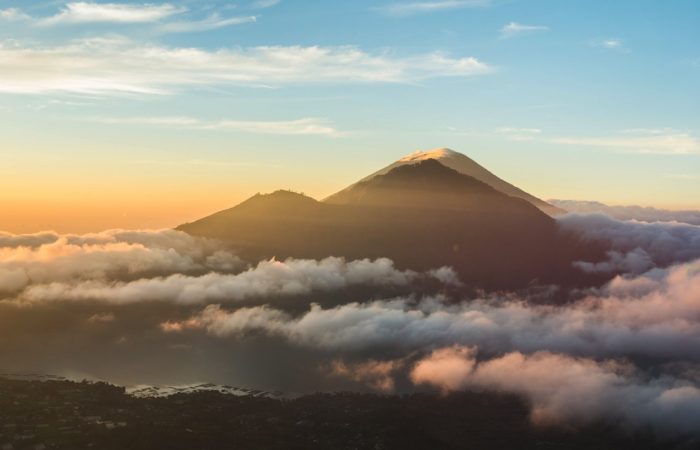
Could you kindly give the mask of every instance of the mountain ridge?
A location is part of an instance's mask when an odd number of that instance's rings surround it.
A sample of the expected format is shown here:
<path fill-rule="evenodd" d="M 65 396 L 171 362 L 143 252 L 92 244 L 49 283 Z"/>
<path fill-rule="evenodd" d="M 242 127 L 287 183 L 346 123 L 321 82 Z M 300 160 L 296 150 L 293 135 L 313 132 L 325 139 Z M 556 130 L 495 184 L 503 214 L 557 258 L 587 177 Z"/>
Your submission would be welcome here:
<path fill-rule="evenodd" d="M 349 260 L 386 257 L 392 259 L 399 268 L 426 270 L 448 265 L 457 270 L 462 280 L 472 287 L 490 289 L 522 288 L 535 281 L 561 280 L 572 268 L 560 251 L 565 248 L 553 219 L 525 200 L 509 196 L 472 177 L 460 173 L 433 159 L 429 159 L 394 168 L 385 174 L 373 177 L 345 191 L 346 198 L 343 204 L 319 201 L 287 190 L 254 196 L 236 206 L 188 224 L 181 225 L 178 229 L 194 235 L 220 239 L 235 247 L 242 257 L 252 260 L 287 257 L 317 259 L 333 256 L 343 257 Z"/>

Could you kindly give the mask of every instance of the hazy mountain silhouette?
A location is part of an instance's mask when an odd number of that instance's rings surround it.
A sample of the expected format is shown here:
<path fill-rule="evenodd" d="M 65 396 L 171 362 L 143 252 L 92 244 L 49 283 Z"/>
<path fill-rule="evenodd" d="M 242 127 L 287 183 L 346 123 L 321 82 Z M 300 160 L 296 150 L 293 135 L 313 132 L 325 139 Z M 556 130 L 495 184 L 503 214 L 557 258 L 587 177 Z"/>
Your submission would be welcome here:
<path fill-rule="evenodd" d="M 320 202 L 300 194 L 284 191 L 255 196 L 234 207 L 178 228 L 191 234 L 223 239 L 234 245 L 243 256 L 251 259 L 275 257 L 320 258 L 338 255 L 349 259 L 389 257 L 400 267 L 424 270 L 445 265 L 454 267 L 469 286 L 496 289 L 522 287 L 536 279 L 542 282 L 561 281 L 571 278 L 571 247 L 559 234 L 554 220 L 523 199 L 511 197 L 470 176 L 462 174 L 433 159 L 427 159 L 410 164 L 404 164 L 355 184 L 344 191 L 338 202 Z"/>
<path fill-rule="evenodd" d="M 445 166 L 465 175 L 472 177 L 509 196 L 524 199 L 549 215 L 565 214 L 565 210 L 541 200 L 501 179 L 465 155 L 446 148 L 441 148 L 428 151 L 417 151 L 368 176 L 357 183 L 325 199 L 327 203 L 344 204 L 347 200 L 347 193 L 358 184 L 369 180 L 379 175 L 383 175 L 396 168 L 431 159 L 436 160 Z"/>

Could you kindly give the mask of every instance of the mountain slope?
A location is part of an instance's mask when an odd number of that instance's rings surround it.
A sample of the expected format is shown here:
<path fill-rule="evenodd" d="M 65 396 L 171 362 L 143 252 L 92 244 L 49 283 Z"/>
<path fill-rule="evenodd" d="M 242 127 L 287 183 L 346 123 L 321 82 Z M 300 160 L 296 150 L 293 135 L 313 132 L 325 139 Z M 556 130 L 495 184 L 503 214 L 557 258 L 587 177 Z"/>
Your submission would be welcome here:
<path fill-rule="evenodd" d="M 554 220 L 524 200 L 508 196 L 473 178 L 459 173 L 434 160 L 424 160 L 411 165 L 403 165 L 355 185 L 345 192 L 343 204 L 320 202 L 296 193 L 281 191 L 266 195 L 257 195 L 237 206 L 178 228 L 191 234 L 222 239 L 234 245 L 243 256 L 253 260 L 272 257 L 321 258 L 329 256 L 340 256 L 350 259 L 389 257 L 401 268 L 425 270 L 446 265 L 454 267 L 470 286 L 491 289 L 523 287 L 536 278 L 542 281 L 560 279 L 570 266 L 560 255 L 559 238 Z"/>
<path fill-rule="evenodd" d="M 467 175 L 509 196 L 523 199 L 532 204 L 542 211 L 550 215 L 558 215 L 566 212 L 566 211 L 537 198 L 501 179 L 465 155 L 445 148 L 428 151 L 419 151 L 411 154 L 374 173 L 345 189 L 325 199 L 325 203 L 344 204 L 347 200 L 347 191 L 357 185 L 378 176 L 383 175 L 396 168 L 432 159 L 462 174 Z"/>

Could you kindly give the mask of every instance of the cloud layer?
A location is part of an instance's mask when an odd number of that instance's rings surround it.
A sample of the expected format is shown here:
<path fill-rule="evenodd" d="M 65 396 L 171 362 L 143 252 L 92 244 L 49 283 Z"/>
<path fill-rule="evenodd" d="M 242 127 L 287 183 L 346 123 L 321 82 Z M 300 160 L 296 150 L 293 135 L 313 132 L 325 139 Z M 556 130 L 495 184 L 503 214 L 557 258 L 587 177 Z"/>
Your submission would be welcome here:
<path fill-rule="evenodd" d="M 142 277 L 182 273 L 203 273 L 213 270 L 230 271 L 240 269 L 243 265 L 242 261 L 234 255 L 221 249 L 221 245 L 213 241 L 193 237 L 184 233 L 172 230 L 144 231 L 110 230 L 105 232 L 83 235 L 61 235 L 51 232 L 26 235 L 14 235 L 0 232 L 0 292 L 11 293 L 19 291 L 30 286 L 64 282 L 79 283 L 89 281 L 110 282 L 116 279 L 137 279 Z"/>
<path fill-rule="evenodd" d="M 262 261 L 249 268 L 221 242 L 191 236 L 182 232 L 170 230 L 142 231 L 111 230 L 106 232 L 83 235 L 61 235 L 51 232 L 23 235 L 0 233 L 0 292 L 4 292 L 6 299 L 22 303 L 31 302 L 94 301 L 123 304 L 154 301 L 184 303 L 239 301 L 255 297 L 263 299 L 278 296 L 296 296 L 318 292 L 338 291 L 355 286 L 408 286 L 418 279 L 430 279 L 447 286 L 461 286 L 456 272 L 447 266 L 421 274 L 408 270 L 397 270 L 390 259 L 346 261 L 342 258 L 330 257 L 320 260 L 295 259 Z"/>
<path fill-rule="evenodd" d="M 700 211 L 687 210 L 683 211 L 666 210 L 648 207 L 636 206 L 611 206 L 599 202 L 589 201 L 563 200 L 547 200 L 552 204 L 573 213 L 589 214 L 596 213 L 603 214 L 619 220 L 633 220 L 647 222 L 679 222 L 694 225 L 700 225 Z"/>
<path fill-rule="evenodd" d="M 574 262 L 582 270 L 603 274 L 608 283 L 565 291 L 563 287 L 546 286 L 543 293 L 561 291 L 558 297 L 522 292 L 471 293 L 451 268 L 443 267 L 421 273 L 395 267 L 389 259 L 346 261 L 342 259 L 263 261 L 248 266 L 223 244 L 170 230 L 140 231 L 115 230 L 83 236 L 49 232 L 25 235 L 0 234 L 0 357 L 15 370 L 51 371 L 70 376 L 115 376 L 119 380 L 133 380 L 134 373 L 171 383 L 219 380 L 223 383 L 256 383 L 267 388 L 305 391 L 360 387 L 386 393 L 418 389 L 457 390 L 494 390 L 518 394 L 529 401 L 533 423 L 579 425 L 605 422 L 632 429 L 651 427 L 661 436 L 695 435 L 700 427 L 700 227 L 686 224 L 623 221 L 600 215 L 569 215 L 557 219 L 561 230 L 584 243 L 603 243 L 610 252 L 607 260 Z"/>
<path fill-rule="evenodd" d="M 529 399 L 534 423 L 580 425 L 605 421 L 632 428 L 651 426 L 661 435 L 696 434 L 700 420 L 700 352 L 700 260 L 635 277 L 618 277 L 601 289 L 594 289 L 575 302 L 560 306 L 530 304 L 526 298 L 500 297 L 454 303 L 438 296 L 419 300 L 409 298 L 346 304 L 328 308 L 316 306 L 298 316 L 265 305 L 229 310 L 213 304 L 186 320 L 165 322 L 160 325 L 167 334 L 185 335 L 202 331 L 214 337 L 240 343 L 259 335 L 286 341 L 294 347 L 342 356 L 323 370 L 331 377 L 341 377 L 383 392 L 391 392 L 404 374 L 416 385 L 431 385 L 445 392 L 462 389 L 488 389 L 520 394 Z"/>
<path fill-rule="evenodd" d="M 579 214 L 570 214 L 558 218 L 557 221 L 563 231 L 574 236 L 584 244 L 601 243 L 610 248 L 607 261 L 599 262 L 578 261 L 574 264 L 585 272 L 612 273 L 628 273 L 639 274 L 656 267 L 665 267 L 677 262 L 686 262 L 700 257 L 700 226 L 678 223 L 664 223 L 660 222 L 650 223 L 617 220 L 602 214 L 583 215 Z"/>
<path fill-rule="evenodd" d="M 494 354 L 513 350 L 532 352 L 544 350 L 593 357 L 635 357 L 669 360 L 679 359 L 700 361 L 700 261 L 634 278 L 617 277 L 604 288 L 593 292 L 570 304 L 560 306 L 532 305 L 523 297 L 497 297 L 454 304 L 438 297 L 420 300 L 402 299 L 346 304 L 330 308 L 314 305 L 298 317 L 266 306 L 259 306 L 228 310 L 218 305 L 210 305 L 198 314 L 180 323 L 166 323 L 163 328 L 170 331 L 201 329 L 215 336 L 240 339 L 251 333 L 262 333 L 283 338 L 296 345 L 338 351 L 366 351 L 374 349 L 390 349 L 408 352 L 455 343 L 477 347 Z"/>
<path fill-rule="evenodd" d="M 330 257 L 319 261 L 311 260 L 262 261 L 255 267 L 236 274 L 209 273 L 201 276 L 189 276 L 181 274 L 124 282 L 96 280 L 80 283 L 54 283 L 31 286 L 19 295 L 19 301 L 28 302 L 91 300 L 123 304 L 148 301 L 163 301 L 189 304 L 210 301 L 241 301 L 252 297 L 265 298 L 277 296 L 298 296 L 318 291 L 327 292 L 360 285 L 389 286 L 393 285 L 404 286 L 410 284 L 418 275 L 414 272 L 397 270 L 389 259 L 362 260 L 347 262 L 341 258 Z"/>

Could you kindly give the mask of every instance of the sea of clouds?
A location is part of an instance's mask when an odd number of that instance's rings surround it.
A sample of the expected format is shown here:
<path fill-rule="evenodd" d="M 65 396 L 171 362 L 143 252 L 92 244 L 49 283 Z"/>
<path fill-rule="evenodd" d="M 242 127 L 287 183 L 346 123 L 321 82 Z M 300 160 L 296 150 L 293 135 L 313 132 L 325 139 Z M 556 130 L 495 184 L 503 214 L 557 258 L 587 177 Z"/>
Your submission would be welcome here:
<path fill-rule="evenodd" d="M 609 248 L 606 260 L 571 262 L 582 273 L 595 273 L 607 277 L 605 283 L 566 291 L 567 302 L 532 301 L 527 291 L 474 293 L 462 285 L 456 272 L 446 266 L 423 272 L 399 269 L 387 258 L 347 261 L 341 258 L 243 261 L 226 244 L 171 230 L 131 231 L 115 230 L 85 235 L 63 235 L 51 232 L 23 235 L 0 233 L 0 356 L 6 371 L 39 371 L 74 377 L 99 378 L 121 383 L 180 383 L 207 381 L 300 392 L 342 389 L 400 392 L 418 389 L 452 390 L 496 390 L 524 396 L 530 404 L 533 423 L 574 425 L 608 421 L 627 428 L 651 427 L 662 435 L 698 435 L 700 428 L 700 226 L 685 223 L 621 220 L 600 214 L 570 214 L 557 219 L 561 230 L 584 243 L 602 243 Z"/>

